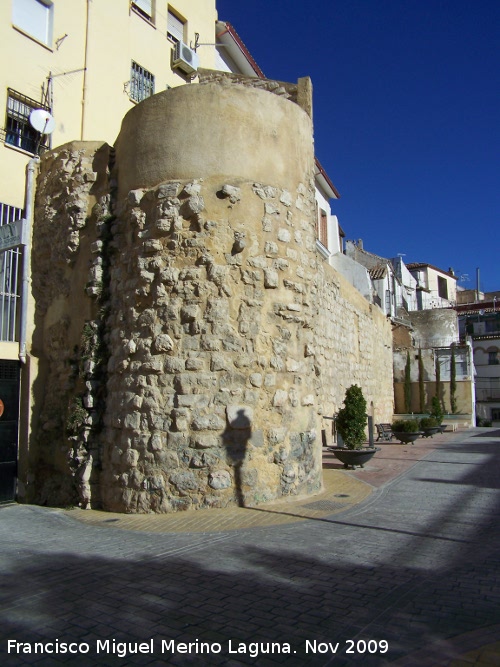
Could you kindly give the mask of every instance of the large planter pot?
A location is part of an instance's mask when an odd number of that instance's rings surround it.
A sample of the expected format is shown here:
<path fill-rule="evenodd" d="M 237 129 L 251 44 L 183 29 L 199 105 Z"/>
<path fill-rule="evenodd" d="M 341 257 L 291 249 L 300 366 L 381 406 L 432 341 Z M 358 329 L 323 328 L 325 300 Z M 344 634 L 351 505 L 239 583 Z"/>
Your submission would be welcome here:
<path fill-rule="evenodd" d="M 393 432 L 393 436 L 403 444 L 408 444 L 412 443 L 418 439 L 423 433 L 419 431 L 417 432 Z"/>
<path fill-rule="evenodd" d="M 423 433 L 423 437 L 428 438 L 426 437 L 431 437 L 432 439 L 432 436 L 440 431 L 440 426 L 435 426 L 437 427 L 423 427 L 422 429 Z"/>
<path fill-rule="evenodd" d="M 331 449 L 336 458 L 341 461 L 346 469 L 350 466 L 354 468 L 357 466 L 361 467 L 372 458 L 377 451 L 381 451 L 379 447 L 366 448 L 353 450 L 345 448 L 336 447 Z"/>

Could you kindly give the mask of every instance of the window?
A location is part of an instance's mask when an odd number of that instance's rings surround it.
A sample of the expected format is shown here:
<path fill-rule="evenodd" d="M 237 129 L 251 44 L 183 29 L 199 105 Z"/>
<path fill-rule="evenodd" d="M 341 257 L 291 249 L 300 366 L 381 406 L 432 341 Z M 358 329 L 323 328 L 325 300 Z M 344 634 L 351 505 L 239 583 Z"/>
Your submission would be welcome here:
<path fill-rule="evenodd" d="M 30 153 L 37 154 L 42 149 L 48 148 L 48 138 L 45 134 L 43 136 L 32 127 L 29 121 L 30 113 L 35 109 L 44 109 L 50 112 L 50 108 L 38 102 L 11 89 L 8 89 L 7 107 L 5 129 L 5 143 L 23 149 Z"/>
<path fill-rule="evenodd" d="M 317 235 L 320 242 L 328 249 L 328 217 L 325 211 L 321 207 L 318 211 L 318 228 Z"/>
<path fill-rule="evenodd" d="M 18 307 L 20 300 L 19 269 L 21 262 L 21 254 L 20 247 L 0 253 L 0 341 L 16 342 L 17 338 L 18 331 Z M 0 226 L 6 225 L 22 218 L 23 213 L 21 209 L 0 202 Z"/>
<path fill-rule="evenodd" d="M 500 332 L 500 318 L 496 315 L 485 320 L 485 332 L 489 334 Z"/>
<path fill-rule="evenodd" d="M 498 352 L 499 351 L 495 350 L 493 351 L 489 351 L 488 354 L 488 364 L 491 365 L 498 365 L 500 362 L 498 358 Z"/>
<path fill-rule="evenodd" d="M 131 73 L 129 95 L 132 100 L 139 102 L 153 95 L 154 93 L 154 75 L 133 61 L 132 60 L 131 69 Z"/>
<path fill-rule="evenodd" d="M 167 37 L 175 43 L 184 42 L 184 32 L 185 22 L 182 20 L 169 9 L 168 11 L 167 30 Z"/>
<path fill-rule="evenodd" d="M 131 4 L 132 8 L 140 15 L 145 18 L 152 23 L 154 18 L 153 15 L 153 0 L 133 0 Z"/>
<path fill-rule="evenodd" d="M 456 380 L 463 380 L 469 377 L 470 373 L 467 349 L 461 348 L 455 348 L 455 362 Z M 442 381 L 450 381 L 451 375 L 451 349 L 439 349 L 435 351 L 436 359 L 436 364 L 439 364 L 440 368 L 440 377 Z"/>
<path fill-rule="evenodd" d="M 12 21 L 15 26 L 38 41 L 49 46 L 52 44 L 53 4 L 50 0 L 13 0 L 12 5 Z"/>
<path fill-rule="evenodd" d="M 439 276 L 438 277 L 438 291 L 439 297 L 440 297 L 444 299 L 448 299 L 448 290 L 447 281 L 446 279 Z"/>

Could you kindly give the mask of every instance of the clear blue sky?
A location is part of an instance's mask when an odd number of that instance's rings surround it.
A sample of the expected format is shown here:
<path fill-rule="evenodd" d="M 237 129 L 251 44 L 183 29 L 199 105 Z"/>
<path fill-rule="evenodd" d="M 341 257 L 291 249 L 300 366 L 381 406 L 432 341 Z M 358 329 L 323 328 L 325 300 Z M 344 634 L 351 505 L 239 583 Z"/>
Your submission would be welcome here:
<path fill-rule="evenodd" d="M 404 262 L 425 262 L 470 278 L 458 282 L 465 288 L 476 288 L 476 270 L 479 266 L 482 291 L 500 290 L 500 101 L 500 0 L 326 0 L 306 3 L 295 0 L 216 0 L 220 19 L 231 22 L 268 79 L 296 81 L 299 76 L 310 76 L 314 87 L 315 152 L 342 197 L 331 205 L 349 239 L 363 239 L 365 249 L 388 258 L 404 253 Z"/>

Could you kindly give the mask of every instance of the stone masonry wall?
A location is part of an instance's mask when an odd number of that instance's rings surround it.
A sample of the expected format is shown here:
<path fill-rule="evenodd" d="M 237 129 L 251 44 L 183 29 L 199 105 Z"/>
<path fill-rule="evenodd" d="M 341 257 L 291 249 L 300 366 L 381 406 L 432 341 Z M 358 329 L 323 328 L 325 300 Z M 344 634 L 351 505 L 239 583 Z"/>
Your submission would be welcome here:
<path fill-rule="evenodd" d="M 321 418 L 340 409 L 347 386 L 360 384 L 376 421 L 389 421 L 392 410 L 391 327 L 379 309 L 371 305 L 316 253 L 316 217 L 311 119 L 302 108 L 283 97 L 237 84 L 218 86 L 212 82 L 202 86 L 186 86 L 160 94 L 135 107 L 125 119 L 115 151 L 104 145 L 72 143 L 43 156 L 37 193 L 33 249 L 33 293 L 36 303 L 35 328 L 29 354 L 40 362 L 32 390 L 34 401 L 27 500 L 51 505 L 74 503 L 124 512 L 156 512 L 255 504 L 285 496 L 316 493 L 321 487 Z M 185 151 L 179 136 L 180 126 L 190 132 Z"/>
<path fill-rule="evenodd" d="M 368 414 L 374 417 L 374 423 L 391 421 L 393 412 L 392 334 L 390 322 L 378 307 L 368 302 L 354 287 L 329 265 L 323 262 L 318 265 L 317 277 L 319 313 L 314 339 L 314 350 L 316 361 L 318 408 L 321 415 L 332 416 L 342 407 L 346 389 L 355 383 L 361 387 L 367 403 Z M 323 423 L 323 428 L 329 430 L 329 423 Z"/>
<path fill-rule="evenodd" d="M 53 150 L 42 157 L 37 185 L 32 253 L 32 289 L 35 306 L 34 328 L 30 348 L 29 361 L 33 382 L 31 388 L 33 410 L 28 462 L 22 461 L 21 470 L 27 470 L 26 478 L 20 480 L 27 501 L 43 504 L 89 504 L 90 483 L 96 484 L 96 475 L 92 468 L 100 461 L 97 434 L 101 425 L 101 414 L 105 393 L 105 377 L 103 363 L 95 363 L 104 346 L 103 320 L 107 295 L 102 291 L 106 264 L 100 251 L 108 231 L 110 193 L 108 174 L 110 146 L 88 142 L 73 142 Z"/>
<path fill-rule="evenodd" d="M 312 298 L 315 261 L 315 236 L 311 216 L 314 209 L 314 190 L 311 181 L 299 185 L 295 193 L 260 182 L 221 183 L 215 179 L 184 182 L 168 181 L 150 190 L 132 190 L 118 213 L 113 229 L 116 257 L 111 274 L 111 350 L 103 454 L 102 498 L 109 510 L 166 512 L 181 509 L 257 503 L 284 495 L 318 491 L 321 486 L 321 458 L 317 437 L 317 412 L 314 385 L 314 359 L 311 348 L 317 306 Z"/>

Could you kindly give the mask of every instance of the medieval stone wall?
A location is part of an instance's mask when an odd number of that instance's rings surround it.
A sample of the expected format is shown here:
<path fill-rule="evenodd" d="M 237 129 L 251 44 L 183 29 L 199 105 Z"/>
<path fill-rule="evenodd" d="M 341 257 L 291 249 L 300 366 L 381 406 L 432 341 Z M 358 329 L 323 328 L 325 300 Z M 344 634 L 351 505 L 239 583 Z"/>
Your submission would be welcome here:
<path fill-rule="evenodd" d="M 359 383 L 377 420 L 388 421 L 392 412 L 392 365 L 390 355 L 390 328 L 385 318 L 318 256 L 315 241 L 314 161 L 311 120 L 299 105 L 267 91 L 210 84 L 169 90 L 137 106 L 125 119 L 116 147 L 116 161 L 109 175 L 101 155 L 115 156 L 106 148 L 73 143 L 43 157 L 37 199 L 33 266 L 37 315 L 31 353 L 39 358 L 32 446 L 33 501 L 54 504 L 73 502 L 127 512 L 162 512 L 264 502 L 278 497 L 318 492 L 321 487 L 321 418 L 340 409 L 347 386 Z M 180 124 L 191 136 L 183 142 L 178 137 Z"/>
<path fill-rule="evenodd" d="M 314 337 L 314 348 L 316 363 L 318 402 L 320 414 L 332 417 L 342 406 L 346 389 L 355 384 L 361 387 L 367 403 L 368 414 L 373 417 L 375 423 L 391 421 L 393 410 L 392 341 L 391 323 L 378 307 L 369 303 L 345 278 L 326 263 L 319 263 L 317 275 L 319 315 Z"/>
<path fill-rule="evenodd" d="M 88 497 L 92 461 L 98 462 L 99 454 L 96 434 L 99 429 L 105 392 L 105 375 L 102 362 L 96 365 L 96 357 L 104 345 L 103 310 L 107 297 L 103 290 L 103 274 L 106 268 L 100 249 L 108 229 L 110 199 L 108 169 L 110 151 L 106 144 L 87 142 L 72 142 L 47 153 L 42 158 L 37 186 L 32 247 L 32 295 L 35 306 L 28 361 L 31 380 L 31 436 L 28 460 L 20 460 L 20 485 L 23 499 L 42 504 L 71 504 L 79 501 L 79 493 Z"/>
<path fill-rule="evenodd" d="M 314 357 L 311 351 L 317 307 L 311 296 L 314 283 L 315 240 L 311 217 L 315 195 L 310 182 L 291 191 L 261 183 L 221 183 L 216 178 L 199 181 L 168 181 L 150 190 L 132 190 L 113 227 L 116 255 L 111 276 L 111 350 L 103 454 L 103 503 L 108 509 L 132 511 L 169 511 L 194 507 L 222 507 L 229 503 L 252 504 L 284 495 L 317 491 L 321 485 L 321 459 L 317 439 L 317 410 L 314 383 Z"/>

